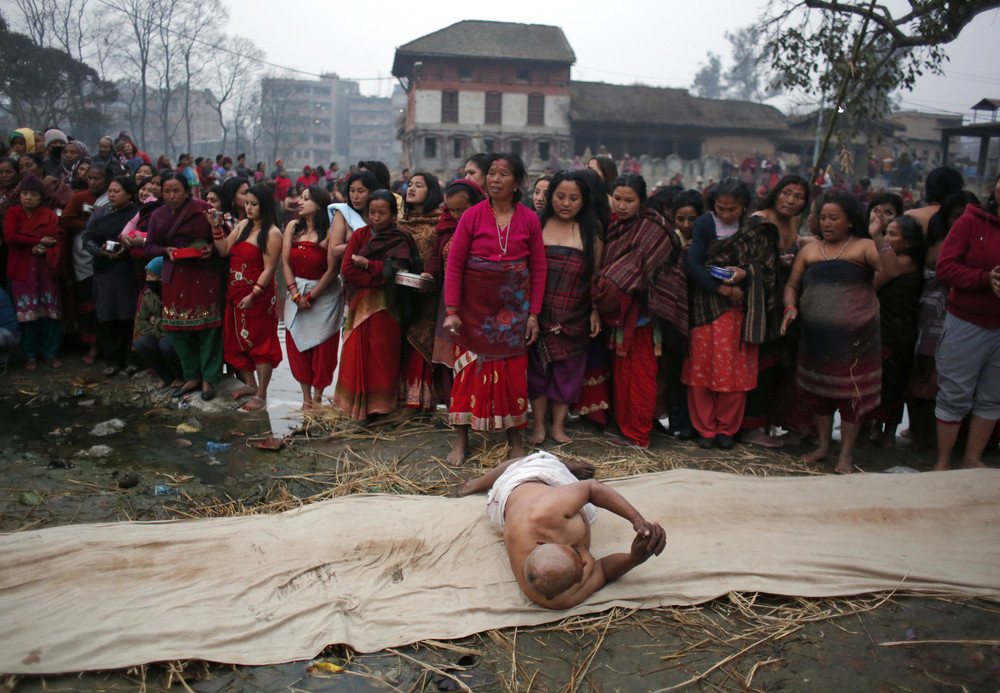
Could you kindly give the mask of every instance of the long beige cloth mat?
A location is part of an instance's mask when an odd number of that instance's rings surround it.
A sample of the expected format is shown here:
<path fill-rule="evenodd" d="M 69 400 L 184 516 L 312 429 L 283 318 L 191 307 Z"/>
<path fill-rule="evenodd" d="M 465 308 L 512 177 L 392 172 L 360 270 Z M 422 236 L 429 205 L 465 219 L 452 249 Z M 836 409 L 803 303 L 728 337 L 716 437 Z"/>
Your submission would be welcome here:
<path fill-rule="evenodd" d="M 494 628 L 542 624 L 573 614 L 597 612 L 614 606 L 643 607 L 700 603 L 736 590 L 816 597 L 890 590 L 1000 597 L 1000 469 L 918 474 L 761 478 L 680 469 L 617 481 L 612 484 L 646 516 L 667 528 L 666 551 L 593 596 L 588 602 L 566 613 L 536 608 L 521 595 L 511 573 L 501 539 L 484 517 L 484 496 L 463 498 L 374 495 L 344 497 L 277 515 L 150 523 L 121 523 L 60 527 L 0 536 L 0 672 L 46 673 L 122 667 L 152 661 L 195 658 L 241 664 L 263 664 L 308 659 L 329 644 L 346 643 L 362 653 L 425 639 L 455 638 Z M 596 557 L 629 547 L 632 537 L 630 524 L 600 509 L 591 544 Z"/>

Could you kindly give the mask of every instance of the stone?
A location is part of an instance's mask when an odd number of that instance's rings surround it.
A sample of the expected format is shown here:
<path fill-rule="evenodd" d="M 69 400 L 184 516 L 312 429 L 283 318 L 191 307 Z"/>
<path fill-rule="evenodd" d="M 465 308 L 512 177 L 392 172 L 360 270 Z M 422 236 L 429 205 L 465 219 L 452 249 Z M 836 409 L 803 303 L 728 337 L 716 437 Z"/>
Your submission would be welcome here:
<path fill-rule="evenodd" d="M 126 425 L 124 421 L 118 418 L 114 418 L 97 424 L 90 432 L 91 435 L 102 437 L 108 436 L 120 432 L 125 429 Z"/>
<path fill-rule="evenodd" d="M 114 449 L 106 445 L 100 444 L 102 445 L 95 445 L 88 449 L 79 451 L 76 454 L 77 457 L 88 458 L 99 458 L 106 457 L 114 453 Z"/>

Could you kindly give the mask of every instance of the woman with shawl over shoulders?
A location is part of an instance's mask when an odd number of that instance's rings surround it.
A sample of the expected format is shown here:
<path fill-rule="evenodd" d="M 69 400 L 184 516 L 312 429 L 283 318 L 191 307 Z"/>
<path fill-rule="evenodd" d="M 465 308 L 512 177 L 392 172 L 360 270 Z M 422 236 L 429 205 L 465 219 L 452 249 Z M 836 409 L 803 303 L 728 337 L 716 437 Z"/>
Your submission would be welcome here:
<path fill-rule="evenodd" d="M 20 204 L 11 207 L 5 214 L 3 231 L 4 239 L 9 248 L 7 272 L 18 323 L 22 334 L 21 349 L 27 371 L 36 371 L 39 356 L 48 359 L 53 368 L 60 368 L 62 364 L 58 355 L 62 337 L 60 296 L 58 278 L 64 246 L 64 233 L 58 224 L 58 217 L 50 210 L 41 206 L 43 185 L 37 176 L 29 174 L 20 181 Z"/>
<path fill-rule="evenodd" d="M 469 427 L 481 431 L 506 430 L 512 459 L 525 454 L 521 430 L 527 423 L 527 347 L 534 343 L 539 333 L 538 317 L 544 294 L 546 278 L 545 250 L 537 214 L 518 202 L 526 171 L 520 157 L 509 153 L 491 154 L 485 166 L 488 198 L 463 214 L 455 233 L 447 263 L 445 286 L 446 317 L 443 324 L 455 343 L 455 377 L 450 398 L 449 421 L 457 429 L 456 441 L 447 461 L 460 464 L 465 459 Z"/>
<path fill-rule="evenodd" d="M 330 196 L 322 185 L 314 184 L 306 188 L 300 197 L 298 218 L 286 226 L 282 248 L 282 268 L 287 287 L 284 315 L 286 330 L 286 352 L 293 376 L 300 385 L 303 393 L 303 409 L 307 411 L 322 406 L 323 390 L 332 383 L 338 360 L 339 336 L 343 310 L 343 287 L 340 275 L 342 256 L 335 249 L 344 245 L 344 239 L 331 234 L 327 209 L 330 203 Z"/>
<path fill-rule="evenodd" d="M 849 193 L 830 193 L 820 210 L 819 225 L 823 240 L 808 244 L 799 252 L 784 290 L 784 316 L 781 328 L 783 335 L 801 313 L 797 382 L 804 395 L 803 405 L 813 411 L 820 442 L 816 450 L 803 457 L 804 461 L 815 462 L 829 457 L 834 411 L 840 409 L 842 444 L 835 472 L 850 474 L 853 470 L 852 448 L 861 429 L 860 418 L 879 406 L 881 385 L 881 348 L 879 330 L 879 308 L 874 282 L 876 271 L 890 279 L 900 274 L 900 264 L 879 224 L 866 225 L 861 203 Z"/>
<path fill-rule="evenodd" d="M 425 411 L 433 410 L 439 400 L 434 383 L 433 351 L 439 292 L 434 290 L 412 296 L 416 306 L 416 315 L 408 327 L 406 336 L 408 345 L 404 349 L 402 376 L 402 388 L 407 408 Z M 423 268 L 429 267 L 438 234 L 437 227 L 442 215 L 440 207 L 444 199 L 437 178 L 428 172 L 417 171 L 410 176 L 407 183 L 403 217 L 398 226 L 411 235 L 418 250 Z"/>
<path fill-rule="evenodd" d="M 162 326 L 168 333 L 182 365 L 185 381 L 171 396 L 178 398 L 201 389 L 201 398 L 207 401 L 215 398 L 214 385 L 222 376 L 223 354 L 219 272 L 217 263 L 213 259 L 213 230 L 205 213 L 212 208 L 203 201 L 192 197 L 192 192 L 183 173 L 172 172 L 163 175 L 162 194 L 165 204 L 154 211 L 149 221 L 145 247 L 148 258 L 163 256 L 165 260 L 161 274 L 163 315 Z M 175 258 L 175 251 L 187 249 Z"/>
<path fill-rule="evenodd" d="M 9 251 L 9 247 L 2 242 L 3 222 L 7 210 L 19 201 L 18 185 L 20 180 L 16 160 L 8 157 L 0 157 L 0 211 L 0 250 L 0 287 L 7 287 L 7 260 Z"/>
<path fill-rule="evenodd" d="M 540 445 L 546 437 L 546 417 L 550 402 L 552 407 L 551 438 L 559 444 L 572 441 L 565 431 L 565 420 L 571 405 L 580 399 L 590 341 L 600 333 L 602 320 L 591 298 L 591 287 L 604 246 L 598 236 L 598 223 L 592 212 L 589 199 L 590 189 L 577 174 L 563 171 L 550 178 L 540 219 L 547 264 L 546 287 L 539 319 L 540 332 L 538 340 L 529 348 L 528 388 L 534 422 L 529 444 Z"/>
<path fill-rule="evenodd" d="M 758 345 L 779 337 L 780 323 L 777 319 L 776 273 L 778 262 L 778 228 L 764 217 L 744 217 L 752 195 L 744 182 L 728 176 L 714 186 L 709 198 L 710 211 L 696 221 L 685 267 L 692 283 L 690 323 L 691 327 L 690 354 L 685 361 L 682 380 L 688 387 L 689 411 L 702 448 L 731 449 L 744 418 L 747 393 L 757 386 Z"/>
<path fill-rule="evenodd" d="M 269 186 L 257 184 L 247 192 L 245 203 L 247 218 L 230 231 L 222 224 L 221 215 L 213 210 L 205 213 L 211 224 L 214 245 L 220 256 L 229 258 L 229 272 L 226 293 L 223 345 L 225 362 L 233 366 L 244 385 L 232 394 L 233 400 L 250 395 L 251 399 L 241 405 L 238 411 L 253 412 L 266 406 L 267 391 L 273 370 L 283 360 L 277 330 L 278 319 L 276 306 L 275 271 L 281 258 L 282 234 L 278 227 L 274 199 Z"/>
<path fill-rule="evenodd" d="M 398 401 L 403 312 L 402 298 L 393 281 L 397 271 L 420 272 L 419 254 L 409 234 L 397 228 L 394 223 L 398 213 L 394 195 L 386 190 L 375 190 L 368 198 L 368 224 L 353 233 L 348 243 L 341 269 L 343 275 L 348 304 L 343 330 L 344 340 L 338 381 L 333 402 L 345 413 L 358 420 L 364 420 L 372 415 L 388 413 L 394 409 Z"/>
<path fill-rule="evenodd" d="M 449 184 L 444 193 L 445 205 L 436 228 L 436 237 L 429 264 L 425 268 L 423 276 L 434 280 L 438 287 L 444 287 L 445 271 L 455 231 L 462 216 L 469 209 L 483 200 L 485 195 L 480 187 L 469 179 L 458 179 Z M 453 378 L 454 356 L 454 344 L 449 331 L 445 330 L 444 325 L 446 314 L 443 291 L 439 291 L 432 355 L 433 363 L 444 367 L 438 369 L 439 387 L 444 402 L 449 401 Z"/>
<path fill-rule="evenodd" d="M 137 187 L 129 176 L 118 176 L 110 183 L 107 192 L 109 206 L 98 208 L 90 218 L 83 233 L 83 248 L 94 257 L 94 273 L 93 277 L 95 312 L 98 324 L 97 347 L 108 364 L 103 374 L 111 376 L 126 368 L 126 360 L 129 353 L 140 286 L 128 247 L 117 240 L 138 209 L 134 199 Z M 108 244 L 117 245 L 113 250 Z"/>
<path fill-rule="evenodd" d="M 790 344 L 790 339 L 781 336 L 772 328 L 769 340 L 759 346 L 756 387 L 747 394 L 740 436 L 743 442 L 770 448 L 782 448 L 785 441 L 771 435 L 769 429 L 773 425 L 781 425 L 789 429 L 793 428 L 786 416 L 794 380 L 794 343 Z M 768 317 L 769 324 L 780 326 L 782 305 L 780 299 L 796 255 L 805 241 L 798 234 L 799 221 L 808 204 L 808 182 L 800 176 L 788 175 L 779 180 L 763 200 L 754 215 L 772 222 L 778 229 L 779 262 L 775 274 L 775 294 L 779 299 L 771 304 L 775 312 Z"/>
<path fill-rule="evenodd" d="M 950 287 L 944 326 L 936 352 L 939 388 L 936 403 L 938 455 L 934 470 L 949 470 L 951 454 L 958 437 L 962 419 L 969 415 L 968 435 L 961 467 L 969 468 L 985 467 L 981 455 L 1000 416 L 1000 292 L 1000 176 L 994 179 L 987 204 L 982 208 L 971 204 L 950 230 L 939 252 L 936 268 L 937 276 Z"/>
<path fill-rule="evenodd" d="M 382 188 L 374 174 L 369 171 L 356 171 L 349 176 L 345 185 L 347 196 L 347 202 L 339 203 L 334 203 L 328 206 L 331 232 L 334 237 L 343 238 L 342 246 L 337 248 L 336 252 L 345 253 L 346 245 L 354 232 L 368 224 L 368 200 L 372 192 Z"/>
<path fill-rule="evenodd" d="M 607 232 L 600 272 L 594 292 L 595 303 L 604 322 L 611 327 L 613 407 L 619 431 L 611 433 L 611 441 L 614 445 L 648 448 L 656 404 L 658 361 L 665 330 L 672 330 L 681 340 L 687 337 L 687 284 L 683 269 L 684 252 L 676 236 L 668 230 L 665 218 L 645 205 L 647 197 L 645 182 L 639 174 L 620 175 L 614 182 L 612 205 L 615 217 Z"/>

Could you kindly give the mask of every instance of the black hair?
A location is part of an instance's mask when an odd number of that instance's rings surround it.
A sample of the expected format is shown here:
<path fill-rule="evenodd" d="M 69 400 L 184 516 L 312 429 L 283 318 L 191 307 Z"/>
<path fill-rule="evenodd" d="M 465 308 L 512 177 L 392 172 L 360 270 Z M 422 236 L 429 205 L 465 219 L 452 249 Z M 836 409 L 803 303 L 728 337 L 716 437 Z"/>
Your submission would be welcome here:
<path fill-rule="evenodd" d="M 835 204 L 844 212 L 847 218 L 850 228 L 849 232 L 851 236 L 862 238 L 870 238 L 868 227 L 864 214 L 864 209 L 860 201 L 852 195 L 846 192 L 831 192 L 824 200 L 823 204 Z"/>
<path fill-rule="evenodd" d="M 235 201 L 236 195 L 239 190 L 244 184 L 249 185 L 249 181 L 245 178 L 240 176 L 236 176 L 225 181 L 219 186 L 220 190 L 219 196 L 222 203 L 222 212 L 228 214 L 234 218 L 237 218 L 235 207 Z"/>
<path fill-rule="evenodd" d="M 257 245 L 263 255 L 267 254 L 268 237 L 271 228 L 277 225 L 277 217 L 274 196 L 270 188 L 263 184 L 257 184 L 248 189 L 248 194 L 252 194 L 258 200 L 260 211 L 260 230 L 257 240 Z M 254 226 L 248 219 L 235 244 L 245 241 L 253 230 Z"/>
<path fill-rule="evenodd" d="M 534 181 L 532 188 L 532 192 L 537 187 L 538 183 L 543 182 L 551 182 L 553 180 L 553 176 L 549 175 L 543 175 Z"/>
<path fill-rule="evenodd" d="M 192 192 L 187 177 L 182 173 L 174 171 L 170 171 L 162 175 L 161 184 L 161 191 L 168 181 L 175 181 L 180 183 L 185 194 L 185 195 L 189 200 L 192 196 Z"/>
<path fill-rule="evenodd" d="M 903 202 L 901 196 L 895 193 L 884 191 L 874 195 L 869 202 L 866 212 L 866 217 L 870 220 L 872 211 L 877 207 L 883 204 L 891 204 L 895 210 L 895 217 L 903 215 Z"/>
<path fill-rule="evenodd" d="M 510 167 L 516 183 L 513 198 L 514 203 L 519 202 L 522 196 L 520 187 L 527 175 L 527 171 L 522 159 L 517 155 L 511 152 L 499 152 L 488 154 L 485 169 L 482 170 L 485 176 L 495 162 L 502 160 L 508 163 Z"/>
<path fill-rule="evenodd" d="M 388 190 L 383 188 L 372 192 L 369 197 L 369 206 L 372 201 L 377 200 L 387 201 L 389 205 L 391 217 L 394 224 L 398 213 L 398 207 L 395 195 Z"/>
<path fill-rule="evenodd" d="M 781 178 L 760 202 L 757 208 L 759 210 L 774 209 L 777 203 L 779 197 L 784 188 L 793 185 L 798 185 L 803 189 L 804 195 L 804 201 L 802 209 L 799 213 L 799 216 L 808 209 L 809 186 L 808 182 L 803 177 L 794 174 L 790 174 Z"/>
<path fill-rule="evenodd" d="M 111 182 L 118 183 L 129 196 L 132 203 L 134 203 L 138 189 L 138 187 L 131 176 L 124 175 L 120 175 L 113 178 Z"/>
<path fill-rule="evenodd" d="M 980 205 L 980 200 L 972 191 L 958 190 L 947 195 L 937 212 L 928 220 L 927 239 L 928 244 L 933 245 L 944 240 L 950 230 L 949 218 L 957 208 L 964 210 L 968 204 Z"/>
<path fill-rule="evenodd" d="M 888 221 L 890 225 L 894 223 L 898 226 L 902 236 L 907 243 L 907 247 L 899 253 L 911 258 L 918 269 L 922 273 L 926 255 L 926 242 L 924 237 L 922 225 L 913 216 L 900 215 Z"/>
<path fill-rule="evenodd" d="M 926 199 L 928 203 L 941 203 L 949 193 L 963 188 L 964 180 L 960 172 L 948 167 L 943 166 L 934 169 L 927 175 L 925 183 Z"/>
<path fill-rule="evenodd" d="M 626 187 L 631 189 L 638 195 L 641 207 L 646 206 L 647 198 L 647 189 L 645 180 L 641 175 L 633 173 L 626 173 L 617 177 L 613 182 L 612 192 L 619 187 Z"/>
<path fill-rule="evenodd" d="M 44 160 L 41 154 L 36 152 L 27 152 L 19 157 L 18 162 L 22 158 L 27 158 L 33 160 L 37 164 L 40 169 L 44 169 Z M 20 165 L 18 164 L 18 170 Z"/>
<path fill-rule="evenodd" d="M 382 161 L 375 160 L 369 161 L 359 161 L 358 167 L 366 169 L 374 174 L 380 185 L 380 189 L 389 189 L 391 182 L 391 175 L 389 169 Z"/>
<path fill-rule="evenodd" d="M 422 213 L 430 213 L 436 211 L 442 205 L 444 196 L 441 190 L 440 184 L 436 176 L 431 173 L 421 170 L 417 170 L 409 176 L 407 181 L 408 185 L 416 177 L 422 177 L 427 187 L 427 195 L 421 209 Z M 404 197 L 404 216 L 413 211 Z"/>
<path fill-rule="evenodd" d="M 669 186 L 662 186 L 655 191 L 647 200 L 647 206 L 656 211 L 665 217 L 674 209 L 673 201 L 677 194 L 683 191 L 682 187 L 674 185 Z"/>
<path fill-rule="evenodd" d="M 311 184 L 306 188 L 310 194 L 310 200 L 316 204 L 318 209 L 313 219 L 313 227 L 317 235 L 317 243 L 321 243 L 326 238 L 330 225 L 330 218 L 327 210 L 332 201 L 330 195 L 321 184 Z M 305 233 L 307 226 L 306 220 L 300 216 L 295 222 L 293 229 L 293 239 Z"/>
<path fill-rule="evenodd" d="M 599 175 L 602 179 L 607 195 L 613 194 L 615 183 L 619 177 L 616 165 L 612 158 L 605 156 L 594 156 L 591 160 L 596 161 L 597 166 L 600 171 Z"/>
<path fill-rule="evenodd" d="M 10 164 L 14 171 L 15 175 L 19 180 L 20 176 L 17 161 L 11 157 L 5 157 L 0 157 L 0 165 L 5 164 Z"/>
<path fill-rule="evenodd" d="M 590 189 L 590 203 L 594 214 L 600 224 L 599 236 L 603 240 L 604 234 L 610 223 L 611 210 L 606 187 L 599 174 L 589 169 L 584 169 L 577 172 L 580 178 Z"/>
<path fill-rule="evenodd" d="M 459 193 L 465 193 L 469 199 L 470 205 L 474 205 L 482 201 L 485 197 L 481 191 L 468 184 L 472 182 L 465 179 L 457 179 L 448 185 L 444 192 L 444 197 L 446 198 Z"/>
<path fill-rule="evenodd" d="M 753 196 L 748 186 L 742 181 L 735 177 L 730 176 L 723 178 L 710 189 L 707 200 L 707 205 L 710 210 L 714 212 L 716 201 L 721 197 L 731 197 L 743 203 L 743 214 L 746 213 L 753 201 Z"/>
<path fill-rule="evenodd" d="M 677 211 L 684 207 L 690 206 L 694 208 L 697 216 L 701 216 L 704 211 L 704 199 L 699 191 L 692 189 L 682 191 L 675 196 L 672 201 L 672 210 Z"/>
<path fill-rule="evenodd" d="M 239 153 L 237 157 L 237 161 L 242 158 L 243 159 L 247 158 L 245 153 Z"/>
<path fill-rule="evenodd" d="M 109 184 L 114 179 L 121 173 L 116 168 L 108 164 L 98 164 L 92 166 L 90 170 L 95 170 L 101 173 Z"/>
<path fill-rule="evenodd" d="M 489 161 L 491 154 L 489 153 L 478 153 L 466 158 L 465 165 L 472 161 L 481 172 L 484 178 L 488 170 Z"/>
<path fill-rule="evenodd" d="M 227 207 L 226 206 L 225 197 L 220 185 L 214 185 L 205 192 L 204 197 L 206 203 L 208 195 L 214 193 L 218 198 L 222 204 L 223 208 Z"/>
<path fill-rule="evenodd" d="M 364 170 L 357 170 L 348 177 L 344 187 L 344 197 L 346 198 L 348 206 L 360 214 L 364 212 L 354 208 L 350 200 L 349 191 L 352 184 L 357 181 L 361 183 L 369 192 L 369 197 L 374 192 L 378 190 L 385 189 L 380 183 L 375 174 L 370 171 Z"/>
<path fill-rule="evenodd" d="M 551 182 L 547 192 L 545 206 L 540 215 L 540 221 L 542 228 L 555 214 L 552 198 L 560 184 L 567 182 L 574 183 L 580 192 L 582 204 L 581 209 L 573 219 L 579 224 L 584 256 L 585 276 L 589 279 L 592 275 L 595 263 L 595 249 L 596 241 L 600 236 L 600 226 L 590 203 L 591 189 L 585 180 L 574 171 L 560 171 L 551 178 Z"/>

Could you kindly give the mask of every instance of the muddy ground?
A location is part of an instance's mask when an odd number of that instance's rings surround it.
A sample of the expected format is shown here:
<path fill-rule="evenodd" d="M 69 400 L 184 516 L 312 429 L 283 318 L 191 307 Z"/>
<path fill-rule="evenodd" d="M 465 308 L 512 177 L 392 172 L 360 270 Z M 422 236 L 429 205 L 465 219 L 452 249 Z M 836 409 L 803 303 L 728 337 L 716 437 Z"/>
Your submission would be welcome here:
<path fill-rule="evenodd" d="M 1000 691 L 1000 605 L 980 600 L 877 595 L 853 599 L 808 600 L 735 593 L 699 607 L 632 612 L 620 610 L 534 628 L 493 631 L 449 643 L 426 643 L 362 656 L 337 645 L 310 661 L 255 668 L 198 662 L 155 664 L 129 670 L 40 677 L 0 677 L 0 691 L 134 691 L 187 690 L 210 693 L 264 691 L 636 691 L 669 690 L 750 691 Z M 449 493 L 459 481 L 501 458 L 501 437 L 473 437 L 473 456 L 463 469 L 444 465 L 451 435 L 440 415 L 404 422 L 390 420 L 364 429 L 343 427 L 333 439 L 293 437 L 290 445 L 277 452 L 250 447 L 277 430 L 295 426 L 277 394 L 271 415 L 236 413 L 223 385 L 215 402 L 182 410 L 144 374 L 107 379 L 72 355 L 59 372 L 43 366 L 33 375 L 14 367 L 0 379 L 0 532 L 15 532 L 68 524 L 280 511 L 307 500 L 355 492 Z M 598 433 L 575 422 L 569 429 L 575 440 L 556 452 L 596 462 L 600 479 L 623 469 L 650 471 L 686 467 L 761 474 L 829 473 L 832 464 L 804 465 L 795 460 L 805 446 L 776 452 L 740 447 L 731 453 L 699 450 L 695 445 L 655 435 L 649 452 L 623 452 L 608 445 Z M 855 455 L 856 466 L 869 473 L 905 465 L 926 472 L 933 461 L 930 453 L 912 453 L 902 439 L 894 451 L 862 446 Z M 104 438 L 90 433 L 95 425 L 114 418 L 122 419 L 125 429 Z M 207 443 L 232 443 L 229 452 L 207 452 Z M 332 663 L 343 671 L 309 670 L 316 661 Z M 294 384 L 285 383 L 284 402 L 294 402 Z M 985 459 L 993 467 L 999 461 L 995 451 Z"/>

